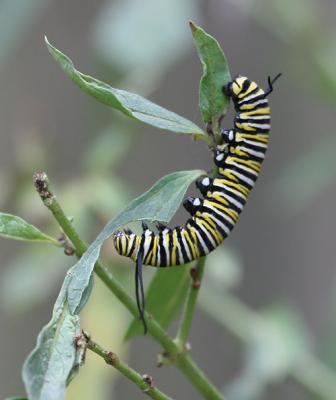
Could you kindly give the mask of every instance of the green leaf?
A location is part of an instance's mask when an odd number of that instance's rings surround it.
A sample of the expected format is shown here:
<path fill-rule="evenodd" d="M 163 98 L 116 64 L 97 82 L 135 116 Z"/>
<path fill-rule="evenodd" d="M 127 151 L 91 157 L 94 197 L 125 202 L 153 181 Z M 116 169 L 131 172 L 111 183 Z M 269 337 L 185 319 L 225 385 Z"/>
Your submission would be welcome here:
<path fill-rule="evenodd" d="M 200 82 L 199 101 L 199 105 L 204 123 L 212 122 L 225 114 L 229 106 L 229 98 L 222 93 L 222 86 L 231 81 L 231 78 L 227 61 L 222 49 L 216 39 L 207 33 L 201 28 L 190 21 L 190 26 L 192 33 L 203 68 L 203 75 Z"/>
<path fill-rule="evenodd" d="M 34 226 L 29 224 L 21 218 L 10 214 L 0 213 L 0 236 L 6 237 L 11 239 L 27 241 L 31 241 L 46 242 L 59 246 L 58 241 L 54 239 L 43 233 Z"/>
<path fill-rule="evenodd" d="M 89 281 L 89 282 L 84 291 L 81 298 L 81 302 L 79 303 L 77 308 L 76 311 L 79 315 L 79 313 L 85 306 L 91 294 L 93 288 L 94 282 L 94 277 L 95 276 L 91 275 Z"/>
<path fill-rule="evenodd" d="M 113 88 L 107 84 L 87 75 L 85 75 L 76 70 L 72 61 L 48 42 L 47 37 L 45 40 L 50 53 L 59 64 L 72 81 L 81 89 L 86 93 L 94 97 L 104 104 L 119 110 L 128 116 L 159 128 L 186 134 L 192 134 L 199 138 L 207 141 L 208 138 L 201 128 L 190 121 L 164 108 L 153 103 L 139 95 L 122 90 Z"/>
<path fill-rule="evenodd" d="M 206 173 L 200 170 L 192 170 L 190 171 L 181 171 L 173 173 L 162 178 L 149 190 L 134 200 L 118 215 L 109 222 L 74 267 L 72 271 L 72 278 L 69 284 L 68 293 L 69 305 L 70 309 L 73 313 L 77 313 L 82 296 L 88 285 L 93 269 L 95 263 L 99 257 L 100 249 L 104 241 L 108 238 L 119 228 L 130 222 L 142 220 L 154 221 L 169 222 L 177 210 L 181 203 L 188 187 L 192 182 L 200 176 Z"/>
<path fill-rule="evenodd" d="M 153 279 L 152 280 L 146 293 L 146 311 L 156 319 L 164 329 L 168 328 L 179 310 L 185 299 L 188 286 L 190 282 L 190 269 L 186 266 L 182 266 L 179 268 L 175 268 L 174 270 L 158 269 Z M 126 339 L 143 334 L 143 324 L 138 319 L 134 319 L 130 325 L 125 336 Z"/>
<path fill-rule="evenodd" d="M 71 313 L 68 306 L 68 302 L 66 297 L 68 284 L 71 276 L 70 271 L 65 279 L 54 307 L 52 319 L 41 331 L 37 339 L 37 343 L 35 349 L 30 353 L 23 366 L 22 374 L 27 394 L 30 400 L 64 400 L 66 387 L 68 378 L 75 367 L 76 355 L 76 349 L 74 343 L 74 337 L 80 333 L 79 317 Z"/>

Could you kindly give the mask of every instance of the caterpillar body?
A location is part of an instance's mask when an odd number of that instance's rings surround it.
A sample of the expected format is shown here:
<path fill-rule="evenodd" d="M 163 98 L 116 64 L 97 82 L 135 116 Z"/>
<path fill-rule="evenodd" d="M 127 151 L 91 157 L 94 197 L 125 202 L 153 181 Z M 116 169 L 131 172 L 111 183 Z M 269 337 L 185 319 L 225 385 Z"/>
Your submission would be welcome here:
<path fill-rule="evenodd" d="M 196 181 L 196 186 L 204 197 L 200 198 L 189 197 L 182 203 L 191 216 L 183 226 L 172 229 L 161 224 L 157 225 L 159 233 L 155 233 L 143 224 L 143 235 L 137 235 L 128 229 L 116 232 L 113 237 L 115 248 L 119 254 L 130 258 L 136 262 L 136 286 L 138 307 L 143 320 L 144 299 L 141 275 L 142 264 L 160 267 L 165 267 L 185 264 L 206 255 L 219 246 L 230 233 L 238 220 L 249 195 L 258 177 L 268 144 L 270 125 L 270 109 L 267 97 L 273 89 L 273 84 L 280 74 L 271 81 L 268 77 L 268 89 L 264 91 L 254 82 L 243 76 L 239 76 L 223 87 L 223 92 L 232 99 L 236 113 L 233 129 L 221 129 L 221 142 L 214 148 L 214 162 L 218 168 L 218 174 L 213 178 L 206 176 L 202 177 Z"/>

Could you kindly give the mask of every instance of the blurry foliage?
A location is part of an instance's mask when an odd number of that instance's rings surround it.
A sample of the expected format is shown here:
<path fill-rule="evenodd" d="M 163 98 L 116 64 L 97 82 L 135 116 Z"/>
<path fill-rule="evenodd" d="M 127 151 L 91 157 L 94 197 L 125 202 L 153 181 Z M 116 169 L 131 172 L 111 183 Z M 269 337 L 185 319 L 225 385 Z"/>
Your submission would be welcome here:
<path fill-rule="evenodd" d="M 318 200 L 322 193 L 327 193 L 330 185 L 336 178 L 336 159 L 335 155 L 336 143 L 336 136 L 327 136 L 316 143 L 313 148 L 308 148 L 296 159 L 284 166 L 280 174 L 274 183 L 273 188 L 273 199 L 280 198 L 281 202 L 274 212 L 278 216 L 286 215 L 289 219 L 301 212 L 306 207 L 314 201 Z"/>
<path fill-rule="evenodd" d="M 5 63 L 9 61 L 14 52 L 24 38 L 27 31 L 41 14 L 51 0 L 26 0 L 22 1 L 16 0 L 1 0 L 0 5 L 0 67 Z"/>
<path fill-rule="evenodd" d="M 287 57 L 281 57 L 282 62 L 287 64 L 295 80 L 292 84 L 292 91 L 298 86 L 305 87 L 306 93 L 318 94 L 328 105 L 333 106 L 336 100 L 336 82 L 334 68 L 336 53 L 336 48 L 334 38 L 336 34 L 336 27 L 328 22 L 327 7 L 322 7 L 320 3 L 313 0 L 271 0 L 244 0 L 233 3 L 250 16 L 254 17 L 257 21 L 279 39 L 286 47 Z M 335 135 L 333 132 L 321 139 L 321 135 L 315 135 L 316 141 L 312 146 L 302 146 L 293 160 L 286 160 L 287 165 L 274 180 L 274 186 L 269 189 L 276 194 L 271 199 L 281 210 L 281 215 L 290 218 L 302 211 L 309 205 L 318 200 L 318 196 L 325 187 L 336 182 L 335 158 L 332 150 L 336 145 Z M 299 188 L 292 183 L 300 184 Z"/>
<path fill-rule="evenodd" d="M 186 0 L 182 2 L 178 0 L 145 0 L 141 2 L 134 0 L 119 0 L 117 1 L 108 1 L 102 6 L 94 25 L 93 34 L 93 44 L 99 58 L 114 69 L 118 69 L 123 76 L 123 81 L 119 86 L 129 88 L 136 92 L 148 93 L 157 87 L 161 78 L 165 76 L 167 70 L 186 54 L 191 46 L 192 42 L 185 22 L 191 19 L 199 20 L 199 0 Z"/>
<path fill-rule="evenodd" d="M 260 399 L 265 392 L 265 388 L 270 384 L 278 383 L 283 380 L 300 358 L 302 353 L 306 350 L 305 329 L 302 325 L 298 316 L 291 307 L 279 306 L 280 305 L 266 308 L 260 312 L 261 319 L 260 323 L 251 327 L 250 339 L 245 350 L 245 360 L 242 372 L 225 390 L 227 400 L 255 400 Z"/>
<path fill-rule="evenodd" d="M 2 274 L 1 284 L 0 282 L 1 301 L 2 307 L 5 307 L 8 312 L 20 313 L 28 311 L 39 303 L 48 298 L 55 288 L 55 283 L 61 280 L 66 270 L 70 265 L 70 260 L 67 261 L 61 251 L 55 251 L 55 249 L 45 246 L 41 246 L 38 251 L 30 246 L 23 250 L 20 255 L 6 266 L 6 272 Z M 26 279 L 21 279 L 23 275 Z"/>
<path fill-rule="evenodd" d="M 228 289 L 233 289 L 239 287 L 242 281 L 242 261 L 240 258 L 238 253 L 229 247 L 227 246 L 224 248 L 220 247 L 214 252 L 210 253 L 207 257 L 208 263 L 212 266 L 208 270 L 205 278 L 205 282 L 212 287 L 217 291 L 224 291 Z"/>
<path fill-rule="evenodd" d="M 127 125 L 121 121 L 118 121 L 118 118 L 114 117 L 113 126 L 108 126 L 95 137 L 88 149 L 84 155 L 84 167 L 88 173 L 95 175 L 103 175 L 110 174 L 123 160 L 130 149 L 131 146 L 134 139 L 132 133 L 132 126 Z"/>
<path fill-rule="evenodd" d="M 328 7 L 321 7 L 321 3 L 311 0 L 302 0 L 290 1 L 274 0 L 270 2 L 266 0 L 255 0 L 256 7 L 249 10 L 259 23 L 265 26 L 289 47 L 293 52 L 294 57 L 291 57 L 292 69 L 305 73 L 298 73 L 296 77 L 299 84 L 304 85 L 308 91 L 316 92 L 331 110 L 335 107 L 336 97 L 335 63 L 336 53 L 335 39 L 336 31 L 335 24 L 330 23 L 330 16 L 327 11 L 335 6 L 332 1 Z M 327 193 L 330 186 L 335 187 L 336 179 L 336 163 L 335 153 L 336 145 L 335 132 L 333 131 L 322 136 L 322 132 L 314 132 L 316 141 L 311 147 L 301 146 L 301 151 L 291 160 L 287 164 L 274 181 L 273 189 L 275 194 L 271 200 L 278 203 L 282 216 L 287 214 L 287 218 L 291 218 L 314 202 L 317 203 L 321 194 Z M 326 326 L 329 331 L 326 335 L 328 339 L 321 349 L 330 365 L 336 370 L 336 354 L 335 350 L 336 334 L 336 314 L 335 301 L 330 304 L 330 316 Z"/>
<path fill-rule="evenodd" d="M 241 280 L 241 262 L 238 255 L 227 249 L 219 249 L 209 257 L 209 267 L 200 303 L 205 312 L 246 343 L 244 365 L 241 373 L 230 387 L 224 388 L 229 400 L 249 400 L 260 398 L 269 383 L 282 379 L 292 367 L 299 353 L 307 347 L 307 333 L 295 311 L 282 305 L 260 313 L 262 324 L 257 323 L 246 310 L 230 300 L 227 290 L 237 287 Z M 186 20 L 198 14 L 198 2 L 148 1 L 146 7 L 134 0 L 106 2 L 96 19 L 92 39 L 99 61 L 125 72 L 118 86 L 131 86 L 146 93 L 155 88 L 170 66 L 188 51 L 191 41 L 184 32 Z M 289 60 L 300 70 L 302 61 L 310 73 L 309 87 L 333 106 L 336 98 L 336 82 L 334 68 L 336 49 L 333 39 L 335 27 L 323 22 L 324 16 L 315 1 L 253 0 L 233 2 L 250 14 L 295 52 L 299 47 L 306 56 L 303 61 L 299 57 Z M 58 191 L 68 209 L 76 211 L 75 221 L 81 232 L 92 234 L 92 226 L 118 210 L 131 198 L 132 190 L 113 174 L 113 170 L 121 163 L 134 139 L 132 123 L 119 118 L 112 126 L 108 120 L 102 131 L 94 137 L 83 159 L 85 176 L 62 187 Z M 336 147 L 335 138 L 331 136 L 315 143 L 312 148 L 303 148 L 274 181 L 275 201 L 279 201 L 283 216 L 288 209 L 287 217 L 300 212 L 336 179 L 335 157 L 333 151 Z M 12 310 L 26 310 L 49 295 L 56 280 L 63 275 L 66 262 L 60 252 L 46 249 L 37 254 L 29 249 L 7 266 L 6 272 L 2 274 L 1 289 L 2 304 Z M 104 292 L 103 286 L 99 284 L 82 317 L 84 325 L 95 326 L 95 335 L 103 342 L 112 343 L 120 355 L 127 350 L 121 339 L 128 320 L 123 309 L 112 309 L 118 320 L 117 328 L 107 316 L 112 312 L 110 307 L 119 307 L 118 302 L 111 302 Z M 5 0 L 0 5 L 0 63 L 7 59 L 7 55 L 15 49 L 25 30 L 43 8 L 41 0 L 32 0 L 21 3 Z M 70 387 L 68 399 L 106 398 L 115 375 L 98 360 L 96 364 L 90 360 L 83 370 L 80 385 L 76 379 Z M 28 212 L 44 221 L 43 208 L 39 211 L 27 205 L 36 204 L 36 196 L 30 200 L 31 184 L 27 177 L 20 175 L 20 185 L 12 191 L 0 193 L 1 207 L 10 197 Z M 336 331 L 332 330 L 325 351 L 331 366 L 336 366 Z M 7 175 L 1 171 L 0 180 L 1 187 L 10 188 Z M 156 18 L 146 11 L 148 6 L 155 11 Z M 131 272 L 128 268 L 123 279 L 129 280 Z M 23 272 L 30 279 L 20 280 Z M 18 24 L 11 24 L 12 19 L 22 21 Z M 46 231 L 54 229 L 46 222 Z M 79 196 L 82 200 L 81 207 L 77 207 Z M 300 84 L 307 85 L 307 80 L 302 80 Z M 333 306 L 330 314 L 336 315 Z M 336 325 L 334 317 L 330 325 Z M 161 35 L 152 35 L 159 30 Z"/>

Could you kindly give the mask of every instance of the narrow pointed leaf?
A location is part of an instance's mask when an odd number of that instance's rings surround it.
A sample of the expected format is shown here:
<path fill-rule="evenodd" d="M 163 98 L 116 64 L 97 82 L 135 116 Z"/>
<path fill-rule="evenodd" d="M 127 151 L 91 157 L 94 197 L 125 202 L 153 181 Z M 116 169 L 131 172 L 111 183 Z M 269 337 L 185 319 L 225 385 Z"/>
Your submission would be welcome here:
<path fill-rule="evenodd" d="M 0 213 L 0 236 L 6 237 L 12 239 L 18 240 L 29 241 L 48 242 L 53 244 L 59 246 L 59 243 L 54 239 L 43 233 L 38 229 L 32 225 L 28 223 L 21 218 L 13 215 L 4 213 Z"/>
<path fill-rule="evenodd" d="M 211 122 L 225 114 L 229 106 L 229 98 L 223 94 L 222 87 L 230 81 L 231 79 L 228 63 L 223 51 L 216 39 L 207 33 L 201 28 L 190 21 L 190 26 L 197 50 L 203 66 L 203 75 L 200 82 L 199 97 L 199 105 L 203 120 L 206 123 Z"/>
<path fill-rule="evenodd" d="M 189 185 L 200 176 L 206 173 L 201 170 L 194 170 L 190 171 L 181 171 L 173 173 L 162 178 L 154 184 L 152 188 L 134 200 L 118 215 L 109 222 L 74 267 L 72 273 L 72 277 L 69 286 L 68 295 L 69 305 L 71 312 L 76 313 L 81 302 L 81 299 L 88 285 L 93 269 L 95 263 L 99 257 L 100 249 L 104 241 L 110 237 L 117 229 L 133 221 L 143 220 L 169 222 L 177 210 L 181 203 Z"/>
<path fill-rule="evenodd" d="M 136 94 L 122 90 L 113 88 L 107 84 L 87 75 L 83 74 L 76 69 L 71 59 L 57 49 L 48 42 L 47 38 L 44 39 L 50 53 L 53 57 L 60 65 L 69 78 L 82 90 L 86 93 L 94 97 L 99 101 L 108 106 L 115 108 L 130 117 L 141 121 L 161 129 L 187 134 L 191 134 L 204 140 L 208 139 L 204 131 L 192 122 Z"/>
<path fill-rule="evenodd" d="M 23 366 L 22 374 L 26 390 L 29 400 L 64 400 L 67 382 L 68 379 L 75 366 L 76 356 L 76 349 L 74 343 L 74 337 L 80 333 L 79 316 L 73 314 L 69 311 L 68 302 L 66 297 L 67 289 L 71 274 L 69 272 L 65 279 L 61 290 L 54 307 L 52 319 L 41 331 L 37 339 L 37 343 L 35 348 L 27 358 Z"/>
<path fill-rule="evenodd" d="M 153 315 L 157 322 L 165 329 L 169 327 L 184 302 L 191 277 L 189 268 L 184 265 L 168 271 L 167 269 L 158 269 L 153 279 L 152 280 L 146 293 L 146 310 L 149 314 Z M 143 334 L 143 323 L 138 319 L 134 319 L 130 325 L 125 336 L 126 339 L 130 339 L 131 337 Z"/>

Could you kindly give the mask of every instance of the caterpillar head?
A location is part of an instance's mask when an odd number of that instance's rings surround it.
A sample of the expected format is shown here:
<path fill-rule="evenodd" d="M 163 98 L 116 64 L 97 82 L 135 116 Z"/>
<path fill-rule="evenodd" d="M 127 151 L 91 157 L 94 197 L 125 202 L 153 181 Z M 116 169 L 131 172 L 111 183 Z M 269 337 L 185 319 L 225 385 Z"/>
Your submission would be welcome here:
<path fill-rule="evenodd" d="M 120 255 L 126 256 L 127 254 L 128 245 L 130 237 L 128 232 L 127 232 L 118 231 L 114 233 L 112 238 L 113 238 L 115 248 Z"/>
<path fill-rule="evenodd" d="M 126 228 L 122 231 L 118 231 L 113 234 L 112 238 L 114 242 L 114 245 L 118 253 L 123 256 L 130 257 L 134 261 L 136 261 L 137 253 L 140 245 L 141 237 L 133 233 L 131 229 Z"/>
<path fill-rule="evenodd" d="M 116 231 L 112 236 L 113 241 L 115 249 L 116 249 L 119 254 L 121 254 L 121 247 L 122 249 L 121 243 L 123 235 L 124 234 L 120 231 Z"/>
<path fill-rule="evenodd" d="M 228 96 L 233 98 L 238 97 L 240 93 L 245 91 L 249 87 L 250 83 L 249 79 L 247 77 L 239 76 L 238 77 L 234 79 L 234 80 L 223 87 L 223 92 Z"/>

